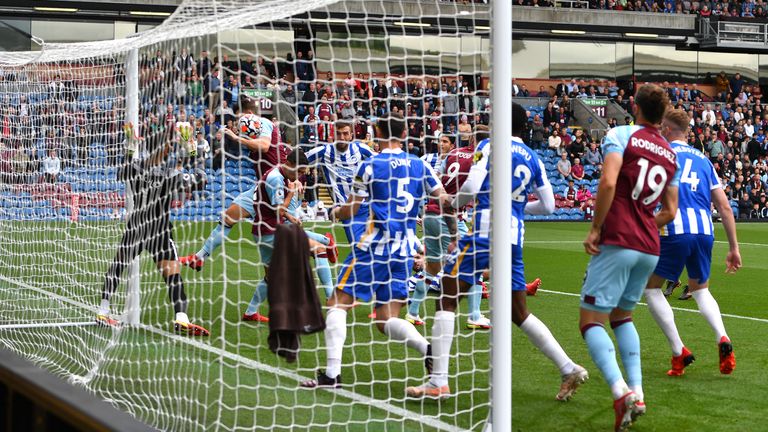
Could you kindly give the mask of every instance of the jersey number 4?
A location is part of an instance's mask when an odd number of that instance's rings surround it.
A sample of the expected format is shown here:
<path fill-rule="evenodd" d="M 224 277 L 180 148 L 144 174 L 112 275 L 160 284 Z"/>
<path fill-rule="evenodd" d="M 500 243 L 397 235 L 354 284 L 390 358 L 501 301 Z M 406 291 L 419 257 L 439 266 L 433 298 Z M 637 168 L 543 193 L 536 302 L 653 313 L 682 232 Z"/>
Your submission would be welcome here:
<path fill-rule="evenodd" d="M 696 192 L 699 184 L 700 180 L 697 175 L 697 171 L 692 171 L 692 159 L 688 159 L 685 163 L 684 168 L 680 179 L 680 183 L 689 184 L 692 192 Z"/>
<path fill-rule="evenodd" d="M 641 158 L 636 162 L 640 167 L 640 171 L 636 182 L 632 192 L 632 200 L 638 200 L 646 185 L 646 183 L 652 193 L 641 201 L 644 205 L 648 205 L 655 201 L 663 191 L 667 181 L 667 171 L 660 165 L 655 165 L 649 169 L 650 162 L 646 158 Z"/>

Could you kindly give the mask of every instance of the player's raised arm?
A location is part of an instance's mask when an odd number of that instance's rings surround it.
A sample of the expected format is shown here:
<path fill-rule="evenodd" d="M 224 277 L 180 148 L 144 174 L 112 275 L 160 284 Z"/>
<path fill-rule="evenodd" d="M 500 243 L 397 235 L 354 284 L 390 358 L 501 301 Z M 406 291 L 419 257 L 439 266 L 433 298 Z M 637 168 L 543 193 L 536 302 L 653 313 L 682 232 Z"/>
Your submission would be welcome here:
<path fill-rule="evenodd" d="M 722 188 L 716 188 L 711 191 L 712 201 L 720 216 L 729 244 L 729 251 L 726 257 L 726 272 L 731 273 L 738 271 L 742 264 L 737 237 L 734 215 L 727 198 Z"/>

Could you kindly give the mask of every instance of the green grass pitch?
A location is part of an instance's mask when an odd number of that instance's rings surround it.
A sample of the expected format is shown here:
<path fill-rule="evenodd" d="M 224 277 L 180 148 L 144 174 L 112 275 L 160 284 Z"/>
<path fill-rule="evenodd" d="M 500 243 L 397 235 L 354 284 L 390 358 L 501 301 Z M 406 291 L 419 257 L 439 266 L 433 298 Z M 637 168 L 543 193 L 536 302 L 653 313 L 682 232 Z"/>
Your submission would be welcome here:
<path fill-rule="evenodd" d="M 325 362 L 323 335 L 304 336 L 301 356 L 296 364 L 286 364 L 267 349 L 268 327 L 238 321 L 262 273 L 256 248 L 250 239 L 248 223 L 236 227 L 221 253 L 217 253 L 200 274 L 185 268 L 182 272 L 191 301 L 189 315 L 211 330 L 212 336 L 196 345 L 166 334 L 172 314 L 164 285 L 146 253 L 142 261 L 142 322 L 153 329 L 126 329 L 116 332 L 89 326 L 36 329 L 2 329 L 0 339 L 4 345 L 31 356 L 63 376 L 75 376 L 88 387 L 164 430 L 435 430 L 435 422 L 418 416 L 430 416 L 454 428 L 480 430 L 488 414 L 488 385 L 489 333 L 464 330 L 465 315 L 456 322 L 459 332 L 451 365 L 451 386 L 458 396 L 440 403 L 404 400 L 404 387 L 422 382 L 422 359 L 402 346 L 390 343 L 369 324 L 367 304 L 352 311 L 342 372 L 346 390 L 357 396 L 356 400 L 332 391 L 296 390 L 296 375 L 308 377 Z M 643 305 L 638 307 L 635 320 L 641 337 L 647 413 L 633 429 L 640 431 L 680 431 L 761 430 L 768 354 L 762 339 L 768 324 L 762 278 L 768 265 L 761 257 L 768 251 L 768 225 L 740 224 L 739 231 L 744 267 L 737 275 L 724 275 L 725 243 L 716 243 L 711 289 L 727 316 L 724 321 L 735 346 L 738 367 L 732 376 L 719 375 L 714 335 L 698 313 L 675 311 L 683 341 L 698 357 L 683 378 L 666 377 L 670 354 L 666 341 Z M 559 403 L 553 400 L 559 386 L 558 370 L 515 328 L 513 332 L 513 419 L 515 431 L 609 430 L 613 422 L 610 393 L 589 357 L 577 326 L 579 290 L 588 258 L 580 247 L 588 225 L 577 223 L 527 223 L 525 257 L 527 280 L 540 276 L 544 284 L 538 296 L 529 299 L 529 309 L 544 321 L 572 358 L 590 371 L 591 378 L 570 403 Z M 52 309 L 61 321 L 91 319 L 90 313 L 24 289 L 10 281 L 20 281 L 87 304 L 97 304 L 103 276 L 121 231 L 105 224 L 56 225 L 4 223 L 8 228 L 0 270 L 0 320 L 5 324 L 50 319 Z M 214 223 L 177 223 L 175 233 L 180 254 L 195 252 Z M 429 335 L 434 302 L 427 301 L 425 335 Z M 696 310 L 694 300 L 680 301 L 671 299 L 674 307 Z M 116 301 L 121 302 L 125 285 L 121 285 Z M 720 229 L 716 240 L 726 239 Z"/>

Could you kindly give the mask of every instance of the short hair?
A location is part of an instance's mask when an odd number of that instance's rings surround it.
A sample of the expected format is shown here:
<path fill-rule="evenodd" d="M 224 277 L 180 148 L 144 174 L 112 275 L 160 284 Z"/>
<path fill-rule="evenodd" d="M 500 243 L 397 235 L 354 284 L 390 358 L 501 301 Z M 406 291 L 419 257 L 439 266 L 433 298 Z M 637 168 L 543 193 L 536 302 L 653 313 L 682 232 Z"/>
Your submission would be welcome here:
<path fill-rule="evenodd" d="M 474 134 L 476 142 L 478 143 L 490 137 L 490 128 L 486 125 L 485 125 L 480 124 L 475 126 L 474 130 Z"/>
<path fill-rule="evenodd" d="M 308 166 L 309 164 L 308 160 L 303 150 L 297 147 L 287 156 L 286 161 L 287 163 L 291 163 L 292 165 L 301 167 L 304 166 Z"/>
<path fill-rule="evenodd" d="M 336 121 L 334 125 L 335 131 L 337 131 L 343 128 L 350 127 L 348 128 L 353 128 L 353 125 L 351 121 L 347 119 L 340 119 Z"/>
<path fill-rule="evenodd" d="M 513 102 L 512 105 L 511 122 L 512 120 L 512 134 L 517 137 L 522 137 L 524 136 L 528 126 L 528 117 L 524 108 L 519 104 Z"/>
<path fill-rule="evenodd" d="M 665 114 L 663 120 L 673 125 L 677 128 L 684 133 L 687 133 L 690 119 L 688 115 L 684 110 L 680 109 L 669 109 Z"/>
<path fill-rule="evenodd" d="M 645 84 L 640 86 L 635 96 L 635 101 L 643 116 L 646 120 L 653 124 L 659 124 L 663 117 L 669 106 L 669 99 L 665 90 L 656 85 L 650 84 Z"/>
<path fill-rule="evenodd" d="M 242 112 L 246 111 L 250 111 L 257 114 L 258 104 L 258 99 L 253 97 L 245 96 L 241 96 L 240 100 L 241 110 Z"/>
<path fill-rule="evenodd" d="M 440 139 L 445 138 L 449 140 L 452 145 L 455 145 L 456 143 L 456 136 L 452 134 L 441 134 L 440 137 Z"/>
<path fill-rule="evenodd" d="M 402 114 L 397 112 L 390 112 L 379 118 L 376 124 L 376 128 L 379 134 L 379 138 L 390 140 L 403 140 L 406 129 L 406 123 Z"/>

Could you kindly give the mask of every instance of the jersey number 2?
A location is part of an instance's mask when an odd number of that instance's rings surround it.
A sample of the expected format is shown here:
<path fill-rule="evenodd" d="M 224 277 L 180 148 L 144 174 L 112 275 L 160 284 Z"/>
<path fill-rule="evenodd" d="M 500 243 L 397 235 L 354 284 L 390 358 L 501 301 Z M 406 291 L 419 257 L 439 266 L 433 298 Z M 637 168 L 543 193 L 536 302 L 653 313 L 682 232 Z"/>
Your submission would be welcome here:
<path fill-rule="evenodd" d="M 638 200 L 646 184 L 652 193 L 642 200 L 643 204 L 647 205 L 655 201 L 663 191 L 667 181 L 667 174 L 665 169 L 660 165 L 655 165 L 649 169 L 649 162 L 646 158 L 641 158 L 636 162 L 640 167 L 640 172 L 637 180 L 632 192 L 632 200 Z"/>

